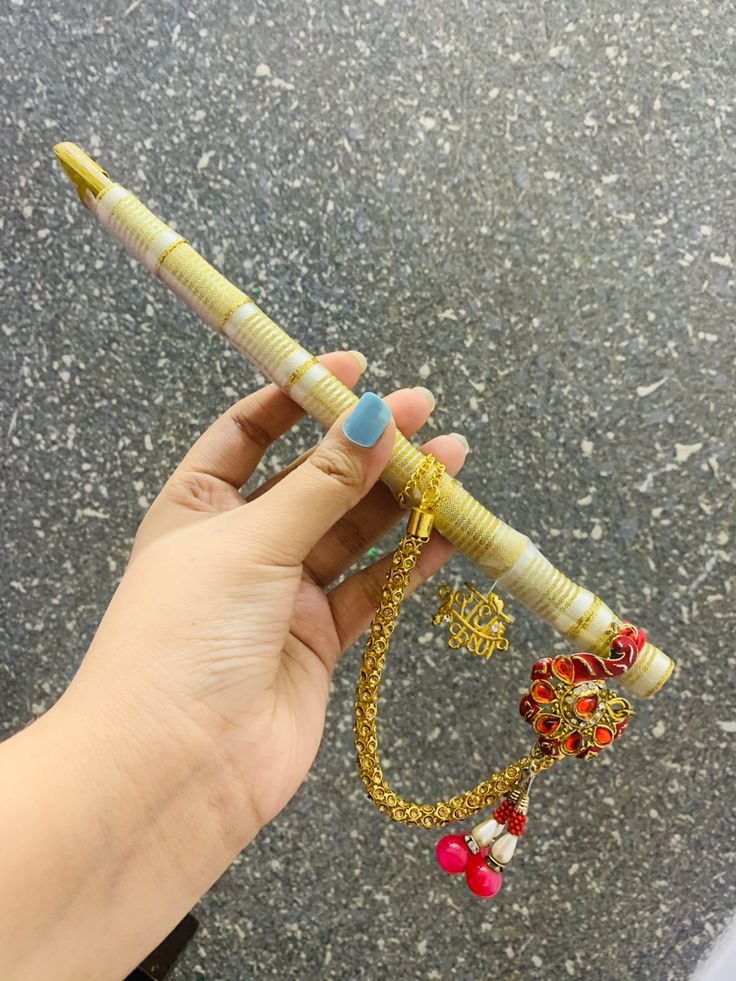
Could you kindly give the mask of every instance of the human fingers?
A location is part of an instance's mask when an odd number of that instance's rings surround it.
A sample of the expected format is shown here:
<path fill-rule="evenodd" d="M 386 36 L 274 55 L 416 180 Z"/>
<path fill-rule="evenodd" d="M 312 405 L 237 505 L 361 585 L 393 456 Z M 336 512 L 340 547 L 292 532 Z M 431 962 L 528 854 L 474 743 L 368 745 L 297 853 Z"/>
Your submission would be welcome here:
<path fill-rule="evenodd" d="M 304 562 L 305 571 L 318 585 L 325 587 L 334 581 L 363 556 L 368 549 L 378 541 L 399 522 L 406 513 L 399 507 L 389 489 L 379 481 L 365 497 L 329 530 L 310 552 Z M 459 472 L 465 460 L 468 448 L 467 441 L 459 434 L 437 436 L 423 445 L 420 450 L 426 454 L 431 454 L 446 467 L 447 472 L 454 476 Z"/>
<path fill-rule="evenodd" d="M 225 482 L 238 490 L 248 480 L 268 447 L 293 426 L 305 414 L 300 406 L 273 383 L 243 398 L 224 413 L 202 434 L 185 456 L 174 475 L 185 473 L 205 474 Z M 317 359 L 346 385 L 352 388 L 366 368 L 365 358 L 358 352 L 332 352 Z"/>
<path fill-rule="evenodd" d="M 357 503 L 371 488 L 388 462 L 394 442 L 396 428 L 389 406 L 374 393 L 366 392 L 352 408 L 341 415 L 309 457 L 268 492 L 245 507 L 224 516 L 234 527 L 241 526 L 248 531 L 249 552 L 259 552 L 273 564 L 300 564 L 330 527 Z"/>
<path fill-rule="evenodd" d="M 427 388 L 417 387 L 398 390 L 386 396 L 384 400 L 390 409 L 398 429 L 407 437 L 413 436 L 427 421 L 435 404 L 434 396 Z M 251 502 L 266 493 L 286 476 L 299 466 L 311 455 L 318 444 L 315 444 L 277 473 L 265 481 L 246 497 L 246 501 Z"/>

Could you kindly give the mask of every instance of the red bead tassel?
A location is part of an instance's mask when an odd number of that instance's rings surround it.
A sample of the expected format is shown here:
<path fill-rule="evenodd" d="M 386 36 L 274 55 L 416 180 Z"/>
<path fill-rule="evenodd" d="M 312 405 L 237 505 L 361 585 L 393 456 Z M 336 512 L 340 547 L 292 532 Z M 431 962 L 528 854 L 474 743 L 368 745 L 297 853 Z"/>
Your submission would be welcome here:
<path fill-rule="evenodd" d="M 512 834 L 518 837 L 523 834 L 526 821 L 526 815 L 518 812 L 514 811 L 507 823 L 507 831 Z"/>
<path fill-rule="evenodd" d="M 513 806 L 508 799 L 504 798 L 493 813 L 493 818 L 500 824 L 505 824 L 514 812 Z"/>

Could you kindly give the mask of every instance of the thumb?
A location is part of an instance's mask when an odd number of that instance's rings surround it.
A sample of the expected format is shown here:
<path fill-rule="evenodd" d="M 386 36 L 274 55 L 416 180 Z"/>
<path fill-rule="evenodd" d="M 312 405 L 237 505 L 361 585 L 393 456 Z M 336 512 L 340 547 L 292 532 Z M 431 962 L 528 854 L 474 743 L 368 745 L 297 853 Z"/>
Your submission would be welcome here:
<path fill-rule="evenodd" d="M 251 543 L 266 546 L 270 561 L 286 564 L 299 564 L 328 530 L 370 490 L 387 464 L 392 450 L 396 429 L 390 410 L 380 397 L 367 391 L 352 408 L 339 417 L 309 457 L 264 495 L 231 514 L 236 519 L 246 520 L 249 528 Z"/>

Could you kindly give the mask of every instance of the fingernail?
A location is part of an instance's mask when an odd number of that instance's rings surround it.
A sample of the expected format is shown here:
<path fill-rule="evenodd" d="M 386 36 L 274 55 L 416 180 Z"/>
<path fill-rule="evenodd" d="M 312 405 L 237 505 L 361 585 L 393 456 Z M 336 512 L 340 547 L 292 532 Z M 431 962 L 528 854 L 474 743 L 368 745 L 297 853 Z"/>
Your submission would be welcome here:
<path fill-rule="evenodd" d="M 350 353 L 351 353 L 358 363 L 360 367 L 361 373 L 364 373 L 367 368 L 367 359 L 361 352 L 353 349 Z"/>
<path fill-rule="evenodd" d="M 421 393 L 426 399 L 429 405 L 431 411 L 433 411 L 436 405 L 436 399 L 434 395 L 428 388 L 421 386 L 415 386 L 415 390 Z"/>
<path fill-rule="evenodd" d="M 391 418 L 391 412 L 381 398 L 372 392 L 366 392 L 360 398 L 343 425 L 343 431 L 346 437 L 354 444 L 364 448 L 368 448 L 374 446 L 386 428 Z"/>
<path fill-rule="evenodd" d="M 449 434 L 452 437 L 458 441 L 464 449 L 466 455 L 470 449 L 468 441 L 465 436 L 459 433 L 454 432 Z"/>

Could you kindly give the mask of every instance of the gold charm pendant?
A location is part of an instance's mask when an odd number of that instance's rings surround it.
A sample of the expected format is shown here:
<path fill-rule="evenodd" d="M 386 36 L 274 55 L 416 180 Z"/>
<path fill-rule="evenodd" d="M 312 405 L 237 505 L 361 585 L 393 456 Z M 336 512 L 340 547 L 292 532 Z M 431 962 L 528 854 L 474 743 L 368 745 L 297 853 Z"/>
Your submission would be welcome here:
<path fill-rule="evenodd" d="M 435 626 L 444 622 L 449 623 L 448 646 L 453 649 L 466 648 L 470 653 L 489 659 L 494 651 L 509 649 L 509 640 L 505 635 L 507 625 L 513 622 L 513 618 L 505 613 L 503 600 L 492 590 L 485 596 L 470 583 L 466 582 L 464 590 L 453 590 L 445 584 L 440 585 L 438 592 L 441 603 L 432 621 Z"/>

